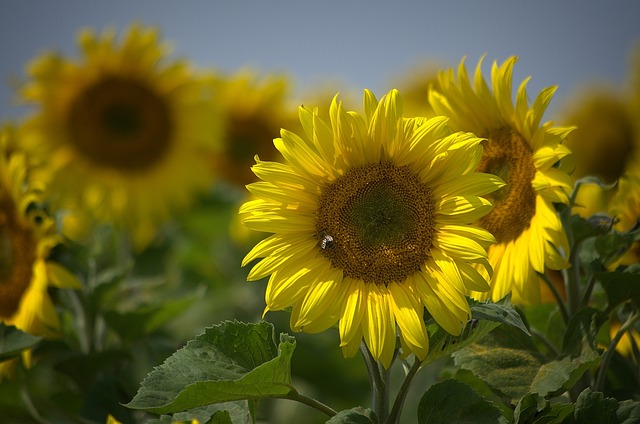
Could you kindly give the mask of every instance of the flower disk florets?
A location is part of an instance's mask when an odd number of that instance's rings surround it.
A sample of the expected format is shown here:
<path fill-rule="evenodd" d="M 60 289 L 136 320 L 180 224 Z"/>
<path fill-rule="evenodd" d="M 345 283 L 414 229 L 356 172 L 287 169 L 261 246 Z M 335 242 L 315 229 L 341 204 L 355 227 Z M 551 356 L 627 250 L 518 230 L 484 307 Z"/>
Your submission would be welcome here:
<path fill-rule="evenodd" d="M 321 241 L 327 234 L 332 237 L 333 245 L 322 250 L 335 268 L 342 269 L 345 276 L 361 279 L 367 283 L 382 284 L 405 281 L 408 276 L 420 270 L 427 259 L 435 227 L 433 196 L 428 186 L 420 181 L 419 177 L 407 167 L 398 167 L 389 161 L 352 168 L 343 176 L 325 188 L 320 198 L 316 221 L 317 233 Z"/>

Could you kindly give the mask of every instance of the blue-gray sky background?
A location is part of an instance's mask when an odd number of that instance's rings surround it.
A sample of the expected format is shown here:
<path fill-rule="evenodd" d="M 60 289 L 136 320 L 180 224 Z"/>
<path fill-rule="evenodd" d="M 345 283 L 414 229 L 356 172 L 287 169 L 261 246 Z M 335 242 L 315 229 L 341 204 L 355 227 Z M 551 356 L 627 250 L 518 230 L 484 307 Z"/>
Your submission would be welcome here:
<path fill-rule="evenodd" d="M 282 72 L 294 78 L 294 92 L 304 92 L 325 81 L 344 83 L 346 89 L 370 88 L 379 96 L 388 90 L 394 78 L 428 59 L 453 67 L 466 55 L 471 69 L 483 53 L 487 55 L 485 69 L 494 60 L 501 61 L 513 54 L 520 57 L 513 76 L 516 83 L 529 74 L 532 78 L 528 88 L 531 97 L 548 84 L 560 86 L 550 110 L 558 107 L 571 94 L 589 84 L 606 83 L 621 87 L 627 79 L 632 48 L 640 44 L 640 0 L 609 1 L 511 0 L 392 1 L 338 0 L 207 0 L 174 1 L 162 0 L 58 1 L 7 0 L 0 7 L 0 120 L 18 118 L 25 110 L 15 107 L 15 83 L 25 79 L 25 65 L 44 50 L 51 49 L 76 56 L 76 36 L 80 28 L 90 27 L 102 31 L 107 25 L 122 29 L 134 21 L 160 27 L 164 39 L 172 44 L 174 55 L 189 59 L 196 66 L 231 71 L 251 66 L 263 72 Z"/>

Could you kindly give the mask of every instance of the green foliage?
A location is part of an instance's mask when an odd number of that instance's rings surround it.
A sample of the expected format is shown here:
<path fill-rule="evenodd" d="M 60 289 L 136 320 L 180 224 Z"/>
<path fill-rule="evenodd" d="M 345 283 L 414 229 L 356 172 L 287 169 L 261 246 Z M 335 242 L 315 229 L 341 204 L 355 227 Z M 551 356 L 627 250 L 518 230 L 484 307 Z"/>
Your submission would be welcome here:
<path fill-rule="evenodd" d="M 529 334 L 520 316 L 513 308 L 510 303 L 509 296 L 497 303 L 485 303 L 469 300 L 472 315 L 472 319 L 467 323 L 462 331 L 460 336 L 453 336 L 440 327 L 432 320 L 427 321 L 429 331 L 430 345 L 430 350 L 424 363 L 429 363 L 441 358 L 446 357 L 478 341 L 501 324 L 509 325 L 519 329 L 527 334 Z"/>
<path fill-rule="evenodd" d="M 434 385 L 423 395 L 418 408 L 418 423 L 424 424 L 437 423 L 460 423 L 497 424 L 505 422 L 499 409 L 487 401 L 469 386 L 455 380 L 448 380 Z"/>
<path fill-rule="evenodd" d="M 279 346 L 275 345 L 273 326 L 267 323 L 247 324 L 235 321 L 222 323 L 208 329 L 170 357 L 160 366 L 153 370 L 142 383 L 139 392 L 127 406 L 134 409 L 143 409 L 157 413 L 167 413 L 178 412 L 210 404 L 247 399 L 256 399 L 272 397 L 285 397 L 296 390 L 291 386 L 290 361 L 295 345 L 295 339 L 285 334 L 281 334 Z"/>
<path fill-rule="evenodd" d="M 0 322 L 0 361 L 7 360 L 20 355 L 22 351 L 34 347 L 42 338 L 25 333 L 12 326 L 7 326 Z"/>
<path fill-rule="evenodd" d="M 351 409 L 342 411 L 337 414 L 331 418 L 325 423 L 329 424 L 378 424 L 378 420 L 374 413 L 370 409 L 366 409 L 361 407 L 356 407 Z"/>

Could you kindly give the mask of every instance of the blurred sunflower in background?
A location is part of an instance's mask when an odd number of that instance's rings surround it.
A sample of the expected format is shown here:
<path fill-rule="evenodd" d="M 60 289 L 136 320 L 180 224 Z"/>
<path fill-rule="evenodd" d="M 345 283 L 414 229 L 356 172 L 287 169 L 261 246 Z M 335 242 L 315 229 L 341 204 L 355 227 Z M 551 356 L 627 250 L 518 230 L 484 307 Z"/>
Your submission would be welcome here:
<path fill-rule="evenodd" d="M 573 129 L 553 127 L 551 123 L 539 124 L 556 87 L 545 88 L 536 98 L 532 106 L 528 105 L 526 86 L 529 78 L 523 81 L 517 92 L 514 105 L 512 98 L 512 73 L 516 58 L 511 56 L 500 67 L 495 61 L 491 69 L 492 91 L 488 87 L 482 74 L 482 59 L 478 62 L 472 86 L 463 60 L 459 66 L 457 80 L 452 69 L 439 73 L 439 90 L 430 91 L 429 99 L 435 111 L 450 118 L 450 125 L 453 130 L 474 132 L 477 136 L 487 139 L 483 142 L 484 151 L 477 171 L 499 175 L 507 183 L 504 187 L 489 196 L 494 205 L 493 211 L 478 221 L 479 225 L 494 235 L 498 243 L 488 247 L 489 260 L 494 269 L 490 293 L 472 293 L 479 299 L 490 298 L 497 301 L 512 291 L 514 304 L 535 304 L 540 302 L 540 283 L 538 273 L 545 273 L 545 267 L 555 270 L 567 267 L 568 243 L 562 224 L 555 210 L 554 203 L 568 203 L 568 195 L 572 188 L 572 182 L 568 174 L 556 165 L 571 152 L 562 142 Z"/>
<path fill-rule="evenodd" d="M 423 315 L 425 307 L 439 325 L 451 334 L 459 335 L 470 316 L 470 308 L 465 295 L 469 290 L 482 291 L 489 289 L 487 281 L 471 264 L 481 264 L 491 273 L 485 249 L 496 240 L 487 231 L 469 224 L 490 212 L 491 204 L 481 196 L 496 190 L 504 184 L 498 177 L 475 172 L 482 154 L 481 140 L 470 133 L 454 133 L 448 127 L 446 117 L 403 119 L 402 101 L 395 89 L 378 101 L 370 91 L 364 92 L 364 114 L 348 111 L 334 98 L 329 109 L 330 123 L 322 121 L 319 110 L 300 107 L 299 116 L 304 132 L 300 136 L 284 129 L 274 143 L 284 158 L 284 163 L 258 160 L 252 171 L 262 180 L 246 187 L 257 198 L 244 204 L 239 212 L 250 215 L 242 221 L 253 230 L 274 233 L 256 245 L 245 257 L 243 266 L 260 257 L 248 275 L 248 281 L 270 276 L 266 292 L 266 312 L 292 307 L 291 326 L 294 331 L 321 332 L 339 322 L 340 343 L 346 357 L 355 355 L 363 339 L 374 358 L 388 369 L 395 353 L 397 328 L 404 355 L 413 353 L 422 360 L 428 354 L 429 342 Z"/>
<path fill-rule="evenodd" d="M 257 180 L 251 169 L 256 155 L 265 160 L 279 160 L 283 158 L 273 145 L 273 139 L 277 137 L 281 128 L 288 127 L 297 120 L 296 115 L 290 112 L 290 80 L 286 76 L 273 74 L 263 77 L 256 72 L 246 69 L 230 75 L 215 74 L 211 78 L 213 90 L 221 106 L 222 128 L 222 150 L 210 155 L 212 167 L 220 175 L 220 179 L 243 194 L 237 205 L 248 199 L 248 194 L 245 189 L 246 185 Z M 241 222 L 242 216 L 234 213 L 229 229 L 232 240 L 240 245 L 257 242 L 256 233 L 249 231 Z"/>
<path fill-rule="evenodd" d="M 640 46 L 634 51 L 635 55 L 629 75 L 628 87 L 623 90 L 608 89 L 584 90 L 582 95 L 573 96 L 562 117 L 565 122 L 577 125 L 576 131 L 570 134 L 567 141 L 575 155 L 576 169 L 572 176 L 576 180 L 585 177 L 593 176 L 600 180 L 600 185 L 584 180 L 578 189 L 573 212 L 585 218 L 597 213 L 604 213 L 614 218 L 614 227 L 617 231 L 626 232 L 634 228 L 640 219 Z M 629 265 L 640 262 L 640 243 L 635 243 L 623 255 L 611 264 L 612 269 L 622 265 Z"/>
<path fill-rule="evenodd" d="M 53 221 L 42 209 L 40 203 L 44 197 L 42 182 L 31 179 L 27 157 L 16 149 L 15 130 L 6 126 L 0 132 L 0 322 L 17 328 L 22 331 L 36 336 L 53 337 L 57 335 L 60 325 L 59 317 L 48 292 L 50 286 L 61 288 L 80 288 L 79 282 L 73 275 L 59 264 L 48 260 L 50 252 L 60 241 Z M 0 362 L 0 380 L 5 376 L 11 374 L 15 361 Z M 25 366 L 30 367 L 32 353 L 28 350 L 22 353 Z"/>
<path fill-rule="evenodd" d="M 229 76 L 216 75 L 212 78 L 215 93 L 221 105 L 221 112 L 223 123 L 222 150 L 211 156 L 215 170 L 219 173 L 221 178 L 243 190 L 245 185 L 255 181 L 257 177 L 250 171 L 256 154 L 264 160 L 281 160 L 281 156 L 273 145 L 273 139 L 277 137 L 281 128 L 288 127 L 297 120 L 297 116 L 289 111 L 293 108 L 289 103 L 290 80 L 284 76 L 273 74 L 261 79 L 258 74 L 247 69 Z"/>
<path fill-rule="evenodd" d="M 213 97 L 200 77 L 195 75 L 184 61 L 166 62 L 166 48 L 160 44 L 157 30 L 132 25 L 118 43 L 114 31 L 106 31 L 100 36 L 88 30 L 81 33 L 79 41 L 83 57 L 76 62 L 51 52 L 36 59 L 28 69 L 30 80 L 21 92 L 23 98 L 38 108 L 25 124 L 25 144 L 39 161 L 50 168 L 51 201 L 58 206 L 88 213 L 100 223 L 112 223 L 130 232 L 135 248 L 142 249 L 152 241 L 159 225 L 169 219 L 174 212 L 187 207 L 196 192 L 210 187 L 212 175 L 207 159 L 219 140 L 220 124 Z"/>

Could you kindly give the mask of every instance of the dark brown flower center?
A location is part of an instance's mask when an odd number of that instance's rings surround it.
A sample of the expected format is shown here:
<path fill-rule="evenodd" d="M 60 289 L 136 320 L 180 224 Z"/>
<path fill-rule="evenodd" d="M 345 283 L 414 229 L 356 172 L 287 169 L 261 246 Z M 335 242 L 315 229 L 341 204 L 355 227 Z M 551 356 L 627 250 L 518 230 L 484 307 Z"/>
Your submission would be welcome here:
<path fill-rule="evenodd" d="M 266 116 L 242 115 L 236 113 L 229 116 L 224 140 L 226 155 L 215 155 L 216 168 L 233 183 L 243 186 L 256 180 L 255 174 L 251 171 L 251 167 L 255 162 L 255 154 L 262 160 L 270 161 L 278 159 L 279 155 L 273 144 L 273 139 L 278 136 L 281 125 L 275 121 L 269 122 Z"/>
<path fill-rule="evenodd" d="M 172 137 L 172 115 L 167 101 L 148 87 L 136 80 L 117 77 L 111 77 L 100 81 L 86 89 L 72 102 L 67 123 L 70 136 L 77 149 L 91 161 L 104 166 L 118 169 L 127 172 L 142 171 L 154 165 L 168 152 Z"/>
<path fill-rule="evenodd" d="M 32 231 L 17 218 L 15 205 L 10 199 L 2 197 L 0 192 L 0 319 L 9 319 L 17 312 L 22 298 L 32 279 L 32 269 L 36 256 L 37 243 L 33 236 Z"/>
<path fill-rule="evenodd" d="M 536 211 L 536 194 L 533 188 L 532 183 L 536 173 L 531 149 L 521 136 L 509 129 L 503 129 L 491 133 L 483 144 L 484 148 L 481 162 L 477 171 L 497 175 L 505 181 L 506 185 L 497 191 L 486 196 L 494 205 L 492 211 L 480 220 L 480 225 L 493 234 L 499 244 L 517 239 L 529 225 Z"/>
<path fill-rule="evenodd" d="M 387 161 L 351 169 L 323 190 L 316 215 L 316 228 L 319 247 L 335 267 L 343 270 L 344 275 L 377 284 L 388 284 L 392 282 L 401 282 L 414 273 L 426 262 L 434 233 L 434 199 L 431 191 L 407 166 L 399 167 Z"/>

